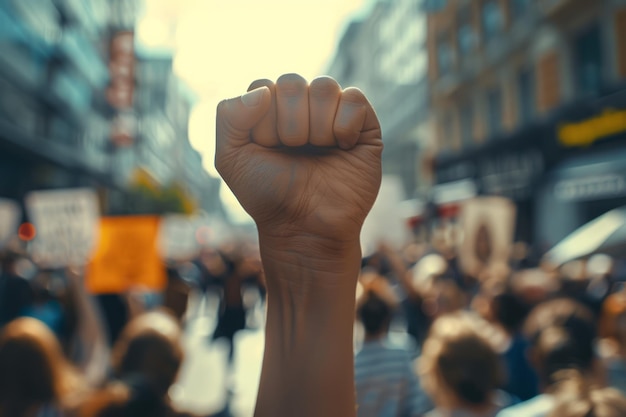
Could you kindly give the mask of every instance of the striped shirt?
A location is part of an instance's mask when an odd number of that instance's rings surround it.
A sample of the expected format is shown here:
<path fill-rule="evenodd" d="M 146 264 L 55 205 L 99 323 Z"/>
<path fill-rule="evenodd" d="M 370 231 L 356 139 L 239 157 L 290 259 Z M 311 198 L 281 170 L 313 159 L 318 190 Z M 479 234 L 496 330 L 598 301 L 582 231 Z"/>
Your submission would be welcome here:
<path fill-rule="evenodd" d="M 387 341 L 373 341 L 364 343 L 361 349 L 355 356 L 355 375 L 358 409 L 358 417 L 415 417 L 420 416 L 433 408 L 431 402 L 421 388 L 417 376 L 415 375 L 411 352 L 401 347 L 394 347 Z"/>

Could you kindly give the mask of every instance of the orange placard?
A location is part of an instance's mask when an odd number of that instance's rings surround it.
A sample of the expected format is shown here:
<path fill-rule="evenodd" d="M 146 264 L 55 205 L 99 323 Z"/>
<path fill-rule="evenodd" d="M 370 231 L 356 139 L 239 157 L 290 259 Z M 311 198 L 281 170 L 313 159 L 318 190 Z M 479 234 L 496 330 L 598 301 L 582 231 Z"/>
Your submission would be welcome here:
<path fill-rule="evenodd" d="M 89 291 L 96 294 L 125 292 L 131 289 L 142 289 L 150 291 L 162 291 L 166 284 L 166 277 L 164 264 L 159 254 L 156 242 L 158 237 L 160 218 L 155 216 L 129 216 L 127 217 L 106 217 L 101 219 L 99 243 L 94 257 L 88 268 L 86 278 L 86 286 Z"/>

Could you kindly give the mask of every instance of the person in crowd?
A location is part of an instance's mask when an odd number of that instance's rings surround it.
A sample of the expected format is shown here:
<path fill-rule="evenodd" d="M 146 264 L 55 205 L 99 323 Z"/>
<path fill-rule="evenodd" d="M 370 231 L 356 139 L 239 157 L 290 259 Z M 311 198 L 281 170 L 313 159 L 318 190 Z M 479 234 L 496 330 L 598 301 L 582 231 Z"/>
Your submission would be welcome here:
<path fill-rule="evenodd" d="M 529 307 L 521 298 L 507 287 L 501 291 L 498 291 L 490 297 L 487 319 L 503 331 L 506 338 L 506 347 L 503 354 L 506 376 L 506 382 L 501 389 L 520 400 L 525 401 L 536 396 L 539 392 L 537 376 L 528 359 L 527 354 L 529 343 L 522 331 L 523 324 L 529 312 Z"/>
<path fill-rule="evenodd" d="M 407 323 L 407 332 L 415 341 L 418 347 L 422 345 L 433 320 L 442 315 L 466 307 L 467 301 L 464 293 L 457 280 L 450 275 L 448 260 L 439 254 L 433 253 L 423 257 L 409 270 L 401 256 L 388 244 L 380 243 L 378 252 L 386 261 L 389 268 L 393 272 L 405 294 L 402 304 Z"/>
<path fill-rule="evenodd" d="M 600 331 L 603 338 L 604 345 L 603 359 L 606 369 L 607 384 L 612 387 L 619 389 L 621 392 L 626 394 L 626 293 L 622 290 L 609 296 L 604 303 L 602 318 L 600 324 Z"/>
<path fill-rule="evenodd" d="M 261 266 L 243 252 L 241 247 L 237 246 L 232 248 L 225 248 L 222 252 L 226 262 L 226 270 L 222 276 L 224 280 L 221 284 L 223 288 L 223 292 L 219 310 L 217 324 L 212 339 L 216 340 L 224 338 L 228 343 L 229 348 L 228 359 L 229 363 L 233 363 L 235 352 L 235 335 L 240 331 L 246 328 L 247 310 L 243 298 L 243 288 L 244 284 L 253 281 L 261 283 Z"/>
<path fill-rule="evenodd" d="M 60 277 L 57 274 L 46 271 L 42 271 L 30 282 L 33 293 L 33 303 L 22 310 L 21 315 L 35 318 L 46 324 L 55 334 L 61 342 L 64 348 L 67 344 L 69 329 L 67 317 L 67 312 L 61 303 L 60 294 L 63 284 Z"/>
<path fill-rule="evenodd" d="M 96 296 L 96 300 L 99 310 L 102 312 L 107 331 L 107 341 L 109 346 L 113 346 L 119 338 L 122 330 L 128 321 L 131 315 L 130 308 L 128 304 L 127 299 L 123 294 L 99 294 Z"/>
<path fill-rule="evenodd" d="M 0 258 L 0 328 L 16 318 L 20 317 L 23 311 L 30 307 L 33 303 L 34 295 L 31 287 L 28 281 L 17 273 L 17 265 L 22 256 L 16 251 L 8 249 Z"/>
<path fill-rule="evenodd" d="M 258 80 L 251 84 L 250 91 L 242 96 L 223 101 L 218 105 L 216 125 L 216 168 L 257 226 L 268 297 L 264 359 L 255 413 L 256 417 L 354 417 L 356 413 L 354 384 L 353 337 L 356 286 L 361 264 L 360 232 L 364 221 L 376 198 L 381 181 L 382 132 L 374 110 L 362 92 L 354 88 L 343 89 L 330 77 L 317 78 L 309 83 L 298 74 L 285 74 L 276 81 Z"/>
<path fill-rule="evenodd" d="M 228 273 L 227 261 L 224 255 L 216 248 L 206 247 L 202 249 L 198 258 L 195 262 L 200 272 L 200 285 L 203 295 L 210 291 L 215 291 L 215 289 L 220 287 L 225 278 Z"/>
<path fill-rule="evenodd" d="M 365 330 L 364 344 L 355 356 L 355 373 L 358 413 L 358 417 L 373 417 L 420 416 L 432 408 L 429 400 L 422 390 L 412 365 L 412 353 L 405 348 L 391 344 L 388 338 L 389 327 L 398 302 L 386 279 L 376 275 L 365 280 L 362 296 L 357 303 L 357 316 Z"/>
<path fill-rule="evenodd" d="M 177 265 L 171 265 L 167 267 L 167 285 L 164 291 L 163 300 L 163 307 L 169 309 L 172 314 L 182 323 L 186 314 L 189 298 L 189 294 L 192 289 L 192 284 L 183 277 Z M 194 268 L 196 267 L 192 264 Z"/>
<path fill-rule="evenodd" d="M 424 345 L 422 355 L 417 362 L 424 387 L 436 405 L 435 409 L 426 416 L 431 417 L 448 416 L 493 417 L 509 400 L 506 395 L 498 390 L 502 383 L 503 371 L 498 351 L 499 347 L 494 344 L 496 329 L 473 312 L 459 311 L 441 317 L 434 322 Z"/>
<path fill-rule="evenodd" d="M 613 388 L 599 388 L 591 386 L 581 373 L 574 370 L 566 371 L 560 376 L 563 380 L 559 385 L 555 393 L 556 401 L 554 408 L 547 417 L 621 417 L 626 416 L 626 397 L 619 391 Z"/>
<path fill-rule="evenodd" d="M 69 268 L 65 271 L 66 285 L 64 306 L 68 316 L 74 317 L 74 324 L 68 335 L 68 345 L 66 351 L 66 356 L 91 386 L 99 386 L 106 379 L 109 370 L 108 365 L 110 354 L 110 349 L 107 339 L 106 326 L 101 312 L 98 307 L 94 297 L 87 293 L 84 283 L 84 271 L 77 268 Z"/>
<path fill-rule="evenodd" d="M 63 415 L 73 415 L 72 411 L 76 411 L 83 396 L 87 394 L 87 388 L 77 371 L 73 369 L 63 355 L 61 346 L 55 336 L 45 324 L 33 318 L 19 318 L 6 325 L 0 336 L 0 417 L 55 417 Z"/>
<path fill-rule="evenodd" d="M 182 331 L 176 318 L 169 313 L 162 311 L 152 311 L 136 317 L 124 329 L 112 352 L 112 360 L 115 379 L 104 388 L 91 396 L 81 407 L 81 417 L 164 417 L 189 416 L 174 410 L 167 392 L 176 380 L 183 360 L 183 351 L 181 342 Z"/>
<path fill-rule="evenodd" d="M 531 362 L 539 378 L 541 394 L 529 400 L 503 410 L 497 417 L 511 417 L 522 416 L 545 417 L 555 408 L 555 393 L 563 380 L 559 377 L 564 371 L 573 370 L 579 372 L 594 385 L 602 386 L 602 371 L 594 351 L 596 336 L 596 325 L 593 314 L 588 308 L 576 301 L 568 298 L 558 298 L 541 303 L 532 310 L 525 324 L 524 331 L 530 341 L 530 346 L 528 353 Z"/>
<path fill-rule="evenodd" d="M 602 258 L 593 257 L 586 261 L 579 260 L 571 261 L 558 268 L 557 273 L 560 280 L 560 293 L 568 297 L 575 299 L 586 306 L 593 312 L 597 319 L 600 319 L 603 304 L 606 298 L 610 295 L 611 285 L 610 271 L 596 271 L 599 265 L 603 270 L 602 263 Z M 600 258 L 600 262 L 596 261 Z"/>

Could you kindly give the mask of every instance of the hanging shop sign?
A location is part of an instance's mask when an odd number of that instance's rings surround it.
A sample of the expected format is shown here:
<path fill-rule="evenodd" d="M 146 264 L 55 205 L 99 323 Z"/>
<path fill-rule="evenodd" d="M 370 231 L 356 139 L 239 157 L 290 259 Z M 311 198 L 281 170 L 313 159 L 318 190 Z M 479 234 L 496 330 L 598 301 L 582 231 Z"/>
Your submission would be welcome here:
<path fill-rule="evenodd" d="M 500 154 L 493 157 L 487 157 L 480 160 L 478 164 L 477 174 L 479 183 L 481 184 L 481 194 L 486 195 L 502 196 L 516 200 L 523 200 L 531 197 L 534 185 L 536 181 L 542 173 L 544 168 L 544 161 L 542 152 L 534 149 L 523 151 Z"/>
<path fill-rule="evenodd" d="M 582 121 L 563 124 L 558 128 L 558 137 L 560 144 L 566 147 L 582 147 L 589 146 L 601 139 L 621 133 L 626 132 L 626 110 L 606 109 L 600 114 Z"/>
<path fill-rule="evenodd" d="M 565 201 L 593 201 L 597 200 L 621 197 L 626 195 L 626 175 L 622 173 L 610 173 L 606 174 L 563 180 L 557 183 L 554 188 L 555 196 L 559 199 Z"/>
<path fill-rule="evenodd" d="M 442 204 L 440 200 L 448 201 L 453 193 L 457 201 L 479 195 L 501 196 L 518 201 L 527 199 L 532 196 L 533 188 L 545 169 L 545 163 L 542 151 L 534 148 L 518 151 L 509 151 L 485 155 L 472 160 L 465 160 L 441 170 L 438 174 L 439 184 L 434 187 L 436 204 Z M 456 194 L 461 194 L 464 198 L 456 198 Z"/>

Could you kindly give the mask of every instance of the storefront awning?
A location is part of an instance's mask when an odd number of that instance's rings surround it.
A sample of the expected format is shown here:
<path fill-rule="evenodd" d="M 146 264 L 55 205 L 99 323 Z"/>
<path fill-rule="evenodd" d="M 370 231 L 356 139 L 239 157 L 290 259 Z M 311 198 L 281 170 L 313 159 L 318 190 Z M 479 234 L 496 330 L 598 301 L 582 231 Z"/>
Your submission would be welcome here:
<path fill-rule="evenodd" d="M 437 205 L 443 205 L 455 203 L 475 197 L 477 194 L 477 187 L 475 181 L 471 179 L 465 179 L 456 181 L 440 184 L 433 187 L 433 202 Z"/>

